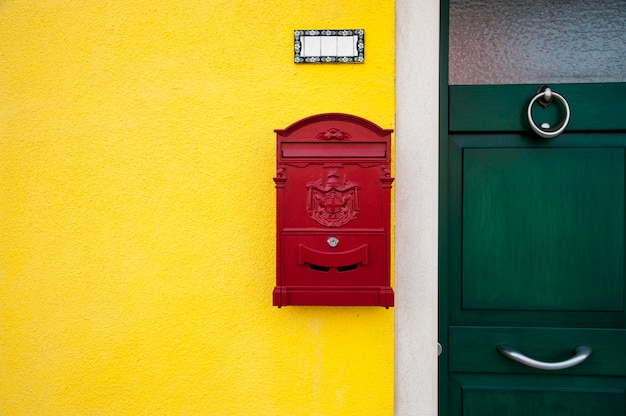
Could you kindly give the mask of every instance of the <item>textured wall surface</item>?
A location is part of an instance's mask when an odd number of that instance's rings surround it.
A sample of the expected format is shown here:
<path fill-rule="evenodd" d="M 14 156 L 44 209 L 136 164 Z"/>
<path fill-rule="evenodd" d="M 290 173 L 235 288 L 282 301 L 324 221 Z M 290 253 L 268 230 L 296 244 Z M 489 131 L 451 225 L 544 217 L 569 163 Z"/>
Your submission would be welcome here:
<path fill-rule="evenodd" d="M 394 395 L 394 310 L 381 308 L 271 307 L 271 293 L 275 283 L 274 128 L 282 128 L 303 117 L 322 112 L 346 112 L 367 118 L 385 128 L 394 128 L 394 3 L 385 0 L 308 2 L 290 0 L 256 1 L 119 1 L 7 0 L 0 4 L 0 374 L 0 415 L 392 415 Z M 293 60 L 293 29 L 365 28 L 366 64 L 294 65 Z"/>

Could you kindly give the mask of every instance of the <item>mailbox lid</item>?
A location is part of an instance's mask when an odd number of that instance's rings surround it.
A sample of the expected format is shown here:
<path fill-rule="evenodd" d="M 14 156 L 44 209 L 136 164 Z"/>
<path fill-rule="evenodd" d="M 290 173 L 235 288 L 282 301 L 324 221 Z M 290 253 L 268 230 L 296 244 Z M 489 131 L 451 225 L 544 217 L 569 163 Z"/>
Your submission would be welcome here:
<path fill-rule="evenodd" d="M 348 137 L 341 137 L 344 133 L 353 137 L 362 138 L 366 140 L 376 140 L 381 137 L 390 136 L 393 131 L 392 129 L 384 129 L 369 120 L 349 114 L 341 113 L 323 113 L 304 118 L 295 122 L 286 128 L 274 130 L 279 137 L 293 139 L 318 137 L 325 140 L 338 139 L 345 139 Z"/>
<path fill-rule="evenodd" d="M 392 130 L 384 129 L 365 119 L 351 115 L 339 113 L 327 113 L 313 116 L 303 119 L 284 129 L 276 129 L 277 139 L 277 161 L 281 163 L 328 160 L 376 161 L 389 164 L 390 160 Z"/>

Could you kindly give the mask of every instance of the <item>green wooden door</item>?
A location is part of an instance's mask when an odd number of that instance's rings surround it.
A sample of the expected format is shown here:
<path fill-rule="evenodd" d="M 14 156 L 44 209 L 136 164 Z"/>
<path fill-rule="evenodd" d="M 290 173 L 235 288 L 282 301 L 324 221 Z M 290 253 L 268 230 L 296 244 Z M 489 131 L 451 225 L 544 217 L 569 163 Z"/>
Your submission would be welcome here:
<path fill-rule="evenodd" d="M 550 86 L 566 98 L 571 108 L 571 121 L 564 133 L 554 139 L 541 139 L 529 129 L 525 110 L 540 85 L 450 86 L 448 90 L 449 108 L 448 133 L 442 146 L 442 226 L 440 340 L 444 350 L 440 358 L 440 415 L 488 416 L 587 415 L 625 416 L 626 412 L 626 209 L 626 84 L 558 84 Z M 577 346 L 589 346 L 593 351 L 587 359 L 572 368 L 557 370 L 536 369 L 505 357 L 497 348 L 502 345 L 509 345 L 535 360 L 552 363 L 571 359 Z M 534 118 L 555 125 L 563 115 L 562 108 L 556 103 L 546 108 L 533 107 Z"/>

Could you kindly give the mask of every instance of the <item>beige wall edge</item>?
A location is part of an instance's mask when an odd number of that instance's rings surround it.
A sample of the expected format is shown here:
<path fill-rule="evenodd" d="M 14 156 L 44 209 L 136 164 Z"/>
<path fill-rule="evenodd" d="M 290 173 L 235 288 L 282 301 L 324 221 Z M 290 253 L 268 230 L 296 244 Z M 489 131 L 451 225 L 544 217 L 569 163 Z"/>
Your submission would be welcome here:
<path fill-rule="evenodd" d="M 395 415 L 437 415 L 437 351 L 438 215 L 438 139 L 439 19 L 439 0 L 416 1 L 408 0 L 396 0 L 396 123 L 395 148 L 396 166 L 395 201 L 395 289 L 396 293 L 395 350 Z"/>

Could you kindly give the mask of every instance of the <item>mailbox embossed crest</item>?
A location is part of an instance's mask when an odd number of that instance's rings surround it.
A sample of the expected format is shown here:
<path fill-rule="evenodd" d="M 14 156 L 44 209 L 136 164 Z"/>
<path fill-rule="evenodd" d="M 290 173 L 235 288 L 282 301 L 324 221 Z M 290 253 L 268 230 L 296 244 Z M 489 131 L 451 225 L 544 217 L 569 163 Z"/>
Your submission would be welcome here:
<path fill-rule="evenodd" d="M 307 183 L 307 212 L 310 218 L 324 226 L 331 227 L 339 227 L 358 217 L 360 211 L 359 204 L 359 191 L 360 185 L 345 178 L 341 181 L 336 169 L 331 168 L 328 173 L 326 180 L 322 176 L 318 181 Z"/>
<path fill-rule="evenodd" d="M 276 188 L 276 285 L 273 292 L 273 304 L 278 307 L 289 305 L 320 305 L 333 306 L 366 305 L 389 307 L 394 306 L 394 294 L 390 284 L 390 206 L 392 178 L 391 173 L 391 130 L 384 129 L 365 119 L 347 114 L 330 113 L 312 116 L 293 123 L 285 129 L 275 130 L 277 135 Z"/>

